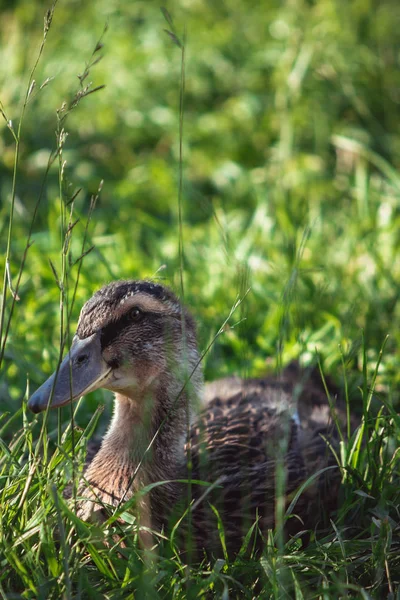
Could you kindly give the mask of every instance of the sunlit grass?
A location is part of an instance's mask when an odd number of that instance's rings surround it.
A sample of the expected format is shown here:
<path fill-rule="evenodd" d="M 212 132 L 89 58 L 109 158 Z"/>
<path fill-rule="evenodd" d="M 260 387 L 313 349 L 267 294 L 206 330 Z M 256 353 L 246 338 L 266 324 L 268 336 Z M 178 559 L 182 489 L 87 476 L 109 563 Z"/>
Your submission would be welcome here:
<path fill-rule="evenodd" d="M 125 597 L 129 593 L 145 593 L 152 597 L 195 597 L 208 591 L 217 594 L 242 595 L 247 598 L 264 597 L 281 597 L 284 593 L 298 597 L 319 597 L 336 598 L 353 591 L 367 598 L 384 593 L 385 597 L 398 586 L 398 516 L 396 508 L 399 501 L 397 448 L 393 442 L 400 435 L 395 420 L 382 417 L 372 423 L 370 437 L 364 437 L 356 462 L 352 448 L 358 441 L 357 431 L 343 449 L 345 454 L 352 457 L 346 468 L 347 477 L 342 490 L 342 509 L 325 535 L 317 534 L 306 547 L 290 539 L 279 551 L 272 531 L 266 539 L 265 550 L 261 558 L 247 553 L 230 558 L 222 548 L 220 558 L 188 569 L 178 553 L 171 554 L 168 539 L 161 535 L 152 554 L 143 550 L 139 544 L 134 514 L 123 513 L 124 525 L 111 518 L 104 526 L 80 521 L 61 495 L 72 474 L 72 429 L 65 433 L 61 445 L 50 451 L 49 442 L 44 440 L 44 457 L 38 460 L 33 450 L 32 425 L 26 419 L 23 430 L 15 433 L 11 442 L 2 444 L 1 474 L 3 485 L 1 500 L 2 589 L 4 598 L 11 592 L 18 594 L 24 592 L 31 598 L 84 597 L 100 597 L 104 593 L 113 598 Z M 74 430 L 76 466 L 79 472 L 83 464 L 85 444 L 94 426 L 94 421 L 85 432 Z M 7 423 L 2 428 L 2 438 L 7 437 Z"/>
<path fill-rule="evenodd" d="M 399 374 L 398 342 L 399 216 L 400 187 L 394 149 L 399 145 L 398 106 L 392 86 L 383 99 L 376 77 L 398 78 L 390 58 L 398 39 L 390 24 L 398 7 L 388 1 L 367 18 L 361 7 L 325 0 L 309 6 L 249 8 L 243 0 L 227 15 L 219 6 L 183 7 L 167 25 L 175 37 L 175 46 L 162 30 L 166 25 L 158 9 L 108 3 L 109 30 L 103 39 L 105 11 L 101 3 L 80 8 L 81 24 L 62 3 L 46 16 L 43 44 L 38 35 L 42 8 L 34 3 L 26 14 L 26 41 L 22 16 L 5 11 L 0 30 L 9 38 L 1 53 L 21 57 L 18 64 L 3 59 L 0 66 L 2 113 L 0 159 L 1 191 L 0 222 L 3 280 L 0 320 L 0 484 L 0 595 L 4 598 L 237 598 L 397 598 L 400 587 L 399 458 L 400 420 L 397 414 Z M 313 534 L 307 547 L 299 540 L 283 540 L 279 531 L 266 532 L 262 557 L 248 550 L 232 558 L 226 552 L 222 522 L 219 527 L 221 554 L 189 566 L 178 549 L 179 527 L 156 536 L 157 545 L 151 553 L 141 548 L 132 500 L 121 524 L 112 514 L 104 526 L 80 521 L 62 492 L 83 470 L 86 442 L 94 435 L 102 410 L 97 407 L 106 393 L 98 392 L 74 407 L 38 418 L 26 413 L 27 396 L 59 362 L 83 301 L 107 280 L 155 276 L 183 291 L 199 322 L 206 374 L 210 379 L 232 372 L 248 376 L 278 370 L 292 358 L 320 364 L 322 374 L 332 374 L 343 389 L 349 412 L 358 414 L 360 427 L 343 431 L 337 460 L 342 472 L 341 509 L 326 532 Z M 376 38 L 369 38 L 363 20 L 374 21 Z M 243 299 L 233 320 L 224 321 L 239 298 Z M 132 19 L 135 36 L 121 15 L 125 9 Z M 106 61 L 98 61 L 106 43 Z"/>

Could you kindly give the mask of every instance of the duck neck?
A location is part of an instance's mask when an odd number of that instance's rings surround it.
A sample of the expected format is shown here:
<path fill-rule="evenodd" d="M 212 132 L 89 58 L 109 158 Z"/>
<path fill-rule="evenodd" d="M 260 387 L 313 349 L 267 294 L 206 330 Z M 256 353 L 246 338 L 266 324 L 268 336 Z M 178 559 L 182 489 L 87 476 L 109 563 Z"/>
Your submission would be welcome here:
<path fill-rule="evenodd" d="M 176 400 L 176 396 L 172 396 L 165 387 L 160 385 L 141 394 L 136 391 L 115 394 L 114 414 L 109 430 L 104 439 L 99 453 L 103 456 L 107 455 L 110 463 L 117 463 L 118 467 L 123 469 L 129 476 L 133 476 L 137 470 L 137 478 L 139 485 L 145 485 L 154 481 L 178 477 L 184 468 L 185 460 L 185 454 L 184 447 L 187 435 L 188 417 L 190 411 L 187 398 L 183 397 Z"/>
<path fill-rule="evenodd" d="M 182 394 L 182 379 L 166 375 L 152 382 L 152 386 L 141 392 L 137 388 L 125 390 L 121 393 L 116 393 L 114 414 L 109 430 L 104 438 L 100 449 L 86 471 L 81 491 L 88 499 L 81 504 L 80 511 L 81 518 L 87 519 L 98 510 L 99 499 L 109 504 L 117 505 L 122 500 L 128 500 L 136 491 L 153 482 L 167 482 L 152 489 L 150 493 L 139 501 L 141 511 L 144 515 L 144 523 L 160 527 L 168 510 L 175 505 L 181 495 L 181 485 L 175 480 L 184 479 L 186 475 L 186 463 L 185 444 L 192 413 L 191 404 L 198 397 L 201 390 L 202 378 L 201 371 L 197 370 L 186 391 Z M 89 483 L 90 493 L 86 490 Z"/>

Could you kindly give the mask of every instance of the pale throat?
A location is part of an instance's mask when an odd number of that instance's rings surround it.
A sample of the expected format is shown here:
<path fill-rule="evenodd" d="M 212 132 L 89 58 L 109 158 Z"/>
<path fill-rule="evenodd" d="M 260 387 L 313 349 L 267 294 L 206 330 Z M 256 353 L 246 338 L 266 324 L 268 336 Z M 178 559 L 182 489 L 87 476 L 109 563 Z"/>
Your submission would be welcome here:
<path fill-rule="evenodd" d="M 177 423 L 173 411 L 168 415 L 161 413 L 160 406 L 165 403 L 167 393 L 163 386 L 159 384 L 140 392 L 136 389 L 115 393 L 114 412 L 108 432 L 105 436 L 99 453 L 107 455 L 110 461 L 122 465 L 129 470 L 134 470 L 141 462 L 141 471 L 147 471 L 146 467 L 150 467 L 149 472 L 155 467 L 156 471 L 163 468 L 169 472 L 173 462 L 181 462 L 184 458 L 184 440 L 187 430 Z M 171 426 L 174 430 L 173 440 L 171 438 Z M 174 447 L 174 453 L 167 452 Z M 166 423 L 161 422 L 166 415 Z M 156 439 L 152 440 L 156 433 Z"/>

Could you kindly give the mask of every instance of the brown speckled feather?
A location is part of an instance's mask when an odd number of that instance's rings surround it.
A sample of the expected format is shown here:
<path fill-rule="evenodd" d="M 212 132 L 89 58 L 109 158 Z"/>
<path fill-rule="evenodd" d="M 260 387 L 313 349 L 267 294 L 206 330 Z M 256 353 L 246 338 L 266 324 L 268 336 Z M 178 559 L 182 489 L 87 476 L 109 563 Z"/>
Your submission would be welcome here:
<path fill-rule="evenodd" d="M 192 479 L 220 483 L 207 495 L 203 486 L 194 486 L 193 493 L 195 504 L 193 512 L 193 526 L 197 547 L 217 550 L 220 544 L 217 532 L 217 520 L 210 503 L 217 509 L 224 525 L 227 547 L 230 552 L 238 552 L 245 534 L 257 518 L 260 531 L 264 534 L 275 525 L 277 463 L 284 478 L 283 491 L 286 507 L 292 498 L 293 494 L 310 475 L 334 462 L 333 456 L 322 437 L 316 432 L 311 436 L 305 433 L 294 413 L 293 398 L 280 383 L 256 385 L 254 381 L 251 389 L 236 391 L 231 395 L 225 391 L 222 398 L 218 396 L 208 401 L 206 408 L 191 430 L 190 445 L 192 460 Z M 291 533 L 315 526 L 322 517 L 321 511 L 313 514 L 307 508 L 312 506 L 314 500 L 325 502 L 321 496 L 322 488 L 318 483 L 312 485 L 299 500 L 298 509 L 301 519 L 289 519 L 286 530 Z"/>
<path fill-rule="evenodd" d="M 258 539 L 260 546 L 268 529 L 276 526 L 277 502 L 284 508 L 288 506 L 299 487 L 313 475 L 313 481 L 302 493 L 293 511 L 300 519 L 291 518 L 285 526 L 286 534 L 294 534 L 303 529 L 313 529 L 323 524 L 323 515 L 335 507 L 340 476 L 338 467 L 318 475 L 320 470 L 336 464 L 331 448 L 337 449 L 338 441 L 333 421 L 345 422 L 345 409 L 338 400 L 334 420 L 318 374 L 304 372 L 294 362 L 278 377 L 243 380 L 233 376 L 207 386 L 204 394 L 200 359 L 197 346 L 195 321 L 171 291 L 161 285 L 146 281 L 120 281 L 103 286 L 83 307 L 72 347 L 57 372 L 32 395 L 28 405 L 35 413 L 46 409 L 51 398 L 52 406 L 61 406 L 92 390 L 102 387 L 115 392 L 115 407 L 112 422 L 98 450 L 93 445 L 88 453 L 91 459 L 79 486 L 79 515 L 84 519 L 103 515 L 149 485 L 150 493 L 139 495 L 137 506 L 141 524 L 156 530 L 168 527 L 172 519 L 182 517 L 189 490 L 180 480 L 190 475 L 192 480 L 209 482 L 209 488 L 195 483 L 191 489 L 191 520 L 197 550 L 221 556 L 220 525 L 214 511 L 219 514 L 224 529 L 227 548 L 230 554 L 238 551 L 247 532 L 257 519 L 261 535 Z M 195 408 L 202 397 L 203 410 L 199 415 Z M 145 534 L 144 545 L 151 543 L 151 537 Z M 188 423 L 192 423 L 188 440 Z"/>

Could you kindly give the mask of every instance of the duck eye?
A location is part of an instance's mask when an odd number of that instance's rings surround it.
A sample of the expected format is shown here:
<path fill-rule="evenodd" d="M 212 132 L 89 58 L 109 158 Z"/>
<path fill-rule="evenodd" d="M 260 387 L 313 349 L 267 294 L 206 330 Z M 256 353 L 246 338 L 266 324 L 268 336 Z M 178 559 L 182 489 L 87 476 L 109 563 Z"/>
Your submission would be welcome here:
<path fill-rule="evenodd" d="M 136 321 L 137 321 L 141 318 L 143 314 L 141 310 L 139 308 L 135 307 L 130 312 L 130 316 L 131 320 Z"/>

